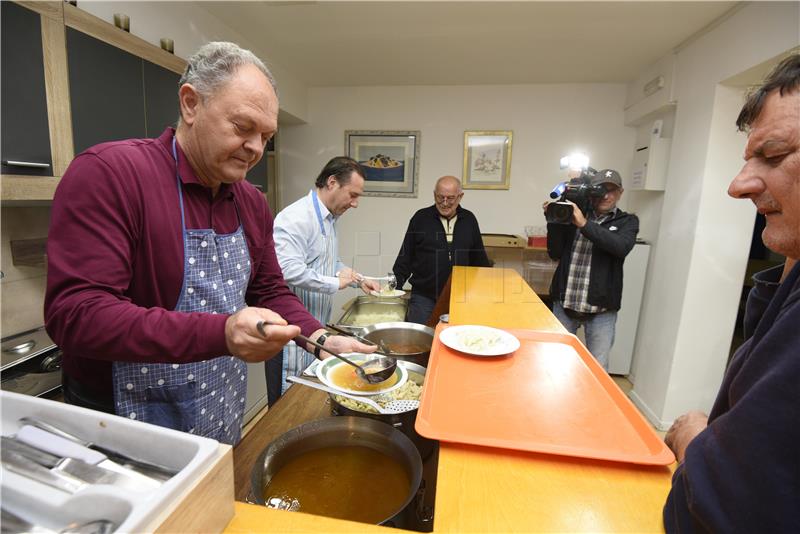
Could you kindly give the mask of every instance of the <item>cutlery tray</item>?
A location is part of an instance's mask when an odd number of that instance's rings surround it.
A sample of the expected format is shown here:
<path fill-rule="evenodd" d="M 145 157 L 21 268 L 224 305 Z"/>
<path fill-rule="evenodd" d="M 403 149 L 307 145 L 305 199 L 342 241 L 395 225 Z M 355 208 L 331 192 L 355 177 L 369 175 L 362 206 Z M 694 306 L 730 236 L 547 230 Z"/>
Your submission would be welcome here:
<path fill-rule="evenodd" d="M 31 523 L 57 531 L 69 524 L 102 519 L 113 521 L 117 526 L 115 532 L 187 531 L 199 529 L 210 532 L 223 530 L 233 514 L 232 449 L 213 440 L 55 401 L 0 391 L 0 409 L 2 413 L 2 436 L 14 435 L 20 428 L 19 418 L 27 416 L 40 419 L 83 439 L 128 455 L 175 469 L 179 472 L 154 490 L 137 491 L 105 484 L 91 485 L 71 494 L 6 469 L 2 470 L 2 506 Z M 196 500 L 201 485 L 204 500 L 211 494 L 211 503 Z"/>

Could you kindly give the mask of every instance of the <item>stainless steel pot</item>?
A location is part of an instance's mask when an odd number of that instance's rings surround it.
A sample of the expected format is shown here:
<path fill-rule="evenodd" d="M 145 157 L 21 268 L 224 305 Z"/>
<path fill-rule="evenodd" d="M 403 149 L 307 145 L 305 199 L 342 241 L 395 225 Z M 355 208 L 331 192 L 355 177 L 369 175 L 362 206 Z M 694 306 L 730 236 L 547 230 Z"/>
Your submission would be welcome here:
<path fill-rule="evenodd" d="M 434 336 L 434 330 L 422 324 L 403 322 L 379 323 L 361 328 L 359 335 L 375 343 L 384 342 L 392 352 L 392 356 L 398 359 L 413 362 L 426 368 Z M 396 352 L 392 349 L 392 345 L 407 345 L 409 344 L 424 346 L 427 350 L 414 352 Z"/>
<path fill-rule="evenodd" d="M 335 446 L 362 446 L 374 449 L 398 461 L 406 470 L 411 481 L 407 496 L 402 505 L 390 516 L 379 522 L 381 524 L 388 522 L 405 509 L 417 493 L 422 475 L 422 460 L 415 446 L 402 432 L 380 421 L 357 417 L 332 417 L 307 423 L 289 430 L 270 443 L 259 456 L 251 471 L 251 502 L 266 505 L 263 493 L 271 478 L 290 460 L 312 450 Z"/>
<path fill-rule="evenodd" d="M 334 395 L 329 395 L 331 404 L 331 412 L 335 415 L 361 417 L 372 419 L 391 425 L 405 434 L 415 445 L 423 461 L 427 459 L 435 448 L 435 442 L 418 434 L 415 429 L 415 422 L 419 410 L 413 410 L 397 414 L 383 414 L 363 412 L 346 407 L 337 401 Z M 425 378 L 426 368 L 410 362 L 401 361 L 397 364 L 402 365 L 409 373 L 409 381 L 415 373 Z"/>

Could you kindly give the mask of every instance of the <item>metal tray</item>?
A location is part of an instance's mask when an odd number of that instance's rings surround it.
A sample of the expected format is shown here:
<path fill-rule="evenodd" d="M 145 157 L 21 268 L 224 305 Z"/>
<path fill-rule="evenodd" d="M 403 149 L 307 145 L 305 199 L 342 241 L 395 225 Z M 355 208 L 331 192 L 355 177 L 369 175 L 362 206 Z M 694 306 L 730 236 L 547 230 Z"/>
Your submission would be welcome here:
<path fill-rule="evenodd" d="M 345 306 L 345 310 L 336 325 L 351 331 L 358 331 L 361 327 L 383 322 L 393 322 L 404 321 L 408 303 L 407 299 L 389 299 L 366 295 L 357 297 Z"/>

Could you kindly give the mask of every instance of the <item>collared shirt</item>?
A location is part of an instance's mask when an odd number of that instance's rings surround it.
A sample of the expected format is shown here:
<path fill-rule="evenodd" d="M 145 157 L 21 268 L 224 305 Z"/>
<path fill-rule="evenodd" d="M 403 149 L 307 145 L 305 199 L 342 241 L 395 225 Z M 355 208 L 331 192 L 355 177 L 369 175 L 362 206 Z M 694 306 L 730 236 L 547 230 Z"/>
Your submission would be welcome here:
<path fill-rule="evenodd" d="M 274 231 L 275 248 L 285 281 L 292 286 L 326 294 L 335 294 L 339 288 L 339 279 L 335 276 L 327 276 L 310 267 L 325 251 L 325 238 L 322 234 L 336 236 L 335 224 L 336 219 L 321 200 L 317 199 L 322 221 L 322 228 L 314 206 L 315 191 L 311 190 L 308 195 L 296 201 L 281 211 L 275 218 Z M 337 257 L 336 273 L 345 267 Z"/>
<path fill-rule="evenodd" d="M 453 233 L 458 216 L 455 214 L 449 219 L 445 218 L 447 217 L 440 216 L 440 220 L 442 223 L 445 232 L 445 236 L 448 243 L 452 243 L 453 237 Z"/>
<path fill-rule="evenodd" d="M 588 304 L 588 296 L 590 279 L 592 252 L 593 245 L 591 241 L 578 231 L 575 238 L 571 255 L 564 297 L 563 307 L 582 313 L 600 313 L 606 310 L 601 307 Z M 590 217 L 592 222 L 599 224 L 612 217 L 617 212 L 616 208 L 604 214 Z"/>
<path fill-rule="evenodd" d="M 62 350 L 64 371 L 71 377 L 100 394 L 111 394 L 111 361 L 178 363 L 204 360 L 229 353 L 224 330 L 227 314 L 187 313 L 173 311 L 183 284 L 184 257 L 175 163 L 170 147 L 175 130 L 168 128 L 158 139 L 135 139 L 96 145 L 76 157 L 62 177 L 53 202 L 47 248 L 48 268 L 45 314 L 47 332 Z M 308 335 L 322 326 L 310 316 L 284 282 L 275 252 L 272 234 L 273 219 L 263 196 L 250 183 L 223 184 L 215 198 L 200 182 L 179 146 L 178 163 L 182 184 L 187 229 L 212 228 L 219 233 L 233 233 L 238 227 L 237 207 L 244 228 L 252 270 L 244 300 L 250 305 L 271 308 Z"/>

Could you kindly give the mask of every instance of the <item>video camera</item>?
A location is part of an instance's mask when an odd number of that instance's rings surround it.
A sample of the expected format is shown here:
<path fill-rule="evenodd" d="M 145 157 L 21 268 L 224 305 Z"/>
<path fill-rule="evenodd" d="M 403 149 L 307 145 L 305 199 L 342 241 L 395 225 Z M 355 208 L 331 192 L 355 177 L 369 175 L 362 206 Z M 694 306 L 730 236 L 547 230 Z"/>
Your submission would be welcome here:
<path fill-rule="evenodd" d="M 592 185 L 592 178 L 598 172 L 590 167 L 586 167 L 579 176 L 571 179 L 567 182 L 561 182 L 550 192 L 550 198 L 559 200 L 548 205 L 545 211 L 545 215 L 547 223 L 572 224 L 573 206 L 565 201 L 569 201 L 575 204 L 587 217 L 592 207 L 592 198 L 601 198 L 607 193 L 605 188 L 602 184 Z"/>

